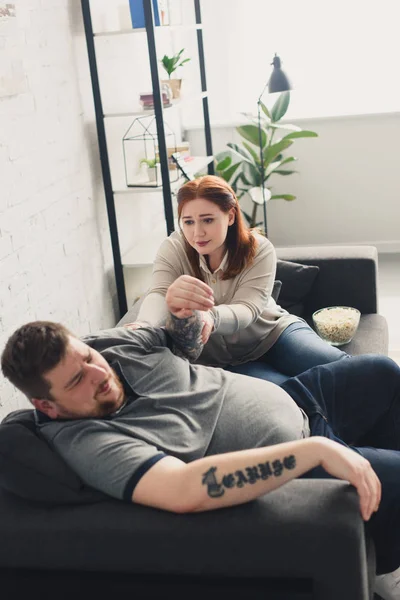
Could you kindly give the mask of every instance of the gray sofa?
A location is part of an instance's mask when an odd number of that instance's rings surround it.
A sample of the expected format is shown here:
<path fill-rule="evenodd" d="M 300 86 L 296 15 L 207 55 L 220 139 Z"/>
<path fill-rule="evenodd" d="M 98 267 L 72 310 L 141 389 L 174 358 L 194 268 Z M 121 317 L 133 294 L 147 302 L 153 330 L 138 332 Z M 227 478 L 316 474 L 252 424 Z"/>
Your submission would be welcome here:
<path fill-rule="evenodd" d="M 296 480 L 266 496 L 245 505 L 194 515 L 176 515 L 140 506 L 126 504 L 91 493 L 64 464 L 58 466 L 53 455 L 52 470 L 44 466 L 51 451 L 35 432 L 31 411 L 18 411 L 3 421 L 0 428 L 0 584 L 4 597 L 23 599 L 35 589 L 42 598 L 63 598 L 120 597 L 121 592 L 136 598 L 151 599 L 172 595 L 177 600 L 191 597 L 265 599 L 365 600 L 370 599 L 375 566 L 374 548 L 359 513 L 358 498 L 354 488 L 340 480 Z M 322 248 L 282 249 L 277 253 L 281 259 L 319 266 L 320 270 L 311 291 L 304 300 L 304 316 L 309 318 L 314 309 L 336 304 L 353 305 L 362 311 L 360 328 L 348 349 L 353 354 L 373 352 L 387 353 L 387 328 L 385 319 L 377 314 L 377 251 L 370 247 Z M 18 482 L 19 463 L 11 480 L 7 466 L 14 457 L 13 444 L 18 444 L 19 430 L 22 434 L 31 461 Z M 52 489 L 48 479 L 57 472 L 59 489 Z M 122 322 L 134 320 L 136 306 L 126 316 Z"/>

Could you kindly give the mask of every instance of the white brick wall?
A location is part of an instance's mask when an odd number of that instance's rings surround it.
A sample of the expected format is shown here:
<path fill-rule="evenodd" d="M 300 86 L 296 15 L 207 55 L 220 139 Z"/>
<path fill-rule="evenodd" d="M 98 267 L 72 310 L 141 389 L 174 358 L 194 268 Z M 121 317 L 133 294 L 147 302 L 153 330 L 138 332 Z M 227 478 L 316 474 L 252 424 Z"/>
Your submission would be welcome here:
<path fill-rule="evenodd" d="M 0 352 L 8 337 L 19 325 L 33 319 L 48 319 L 61 321 L 78 334 L 113 325 L 116 320 L 116 308 L 112 261 L 99 162 L 87 57 L 79 2 L 66 0 L 16 0 L 16 20 L 7 28 L 0 22 L 0 52 L 23 67 L 26 78 L 23 93 L 0 97 Z M 27 405 L 26 400 L 0 376 L 0 419 L 12 410 Z"/>

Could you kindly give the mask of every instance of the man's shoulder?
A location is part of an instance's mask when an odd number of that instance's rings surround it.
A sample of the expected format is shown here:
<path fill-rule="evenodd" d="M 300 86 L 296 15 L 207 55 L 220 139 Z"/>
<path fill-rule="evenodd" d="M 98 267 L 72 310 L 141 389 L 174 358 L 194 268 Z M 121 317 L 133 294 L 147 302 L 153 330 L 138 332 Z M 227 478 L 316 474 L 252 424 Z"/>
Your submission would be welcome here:
<path fill-rule="evenodd" d="M 126 343 L 132 341 L 133 337 L 132 335 L 133 331 L 129 329 L 122 326 L 117 327 L 99 330 L 85 335 L 80 338 L 85 343 L 93 347 L 96 345 L 101 345 L 105 347 L 111 346 L 117 343 Z"/>
<path fill-rule="evenodd" d="M 81 338 L 82 341 L 105 356 L 111 358 L 116 354 L 118 359 L 136 352 L 150 352 L 154 347 L 170 347 L 169 338 L 164 327 L 155 327 L 143 324 L 144 325 L 134 330 L 121 326 L 92 333 Z"/>

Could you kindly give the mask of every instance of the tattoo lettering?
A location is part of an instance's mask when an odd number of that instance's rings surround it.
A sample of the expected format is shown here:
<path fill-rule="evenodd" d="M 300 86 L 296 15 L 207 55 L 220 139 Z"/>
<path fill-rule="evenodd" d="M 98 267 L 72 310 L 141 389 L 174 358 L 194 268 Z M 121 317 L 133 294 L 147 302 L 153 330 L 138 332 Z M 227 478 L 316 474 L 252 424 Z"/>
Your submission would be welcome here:
<path fill-rule="evenodd" d="M 215 498 L 220 497 L 225 494 L 225 489 L 231 489 L 235 487 L 242 488 L 247 484 L 253 485 L 258 480 L 266 480 L 271 476 L 280 477 L 284 469 L 291 470 L 296 467 L 296 459 L 294 455 L 290 455 L 283 458 L 283 460 L 277 459 L 270 463 L 269 461 L 253 466 L 246 467 L 245 470 L 238 470 L 233 473 L 224 474 L 220 484 L 216 478 L 216 474 L 217 467 L 211 467 L 207 472 L 203 474 L 202 484 L 207 486 L 207 492 L 210 497 Z"/>
<path fill-rule="evenodd" d="M 201 335 L 203 323 L 200 317 L 199 311 L 193 311 L 193 316 L 186 318 L 178 318 L 170 313 L 167 318 L 166 328 L 173 340 L 174 344 L 173 353 L 194 362 L 200 355 L 203 349 L 203 345 L 201 339 Z"/>
<path fill-rule="evenodd" d="M 215 474 L 216 467 L 211 467 L 207 472 L 203 474 L 202 484 L 207 485 L 208 491 L 208 495 L 211 497 L 218 497 L 222 496 L 225 492 L 222 485 L 217 482 Z"/>

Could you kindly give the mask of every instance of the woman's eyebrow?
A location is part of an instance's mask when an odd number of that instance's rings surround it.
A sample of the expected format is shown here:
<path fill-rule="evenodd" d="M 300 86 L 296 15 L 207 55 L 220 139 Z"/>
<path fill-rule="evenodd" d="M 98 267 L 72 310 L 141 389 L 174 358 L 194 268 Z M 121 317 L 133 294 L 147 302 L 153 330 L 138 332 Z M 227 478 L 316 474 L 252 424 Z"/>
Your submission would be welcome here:
<path fill-rule="evenodd" d="M 201 217 L 214 216 L 213 213 L 208 213 L 204 214 L 200 214 L 199 216 Z M 193 218 L 193 217 L 186 215 L 182 217 L 183 219 L 192 218 Z"/>

